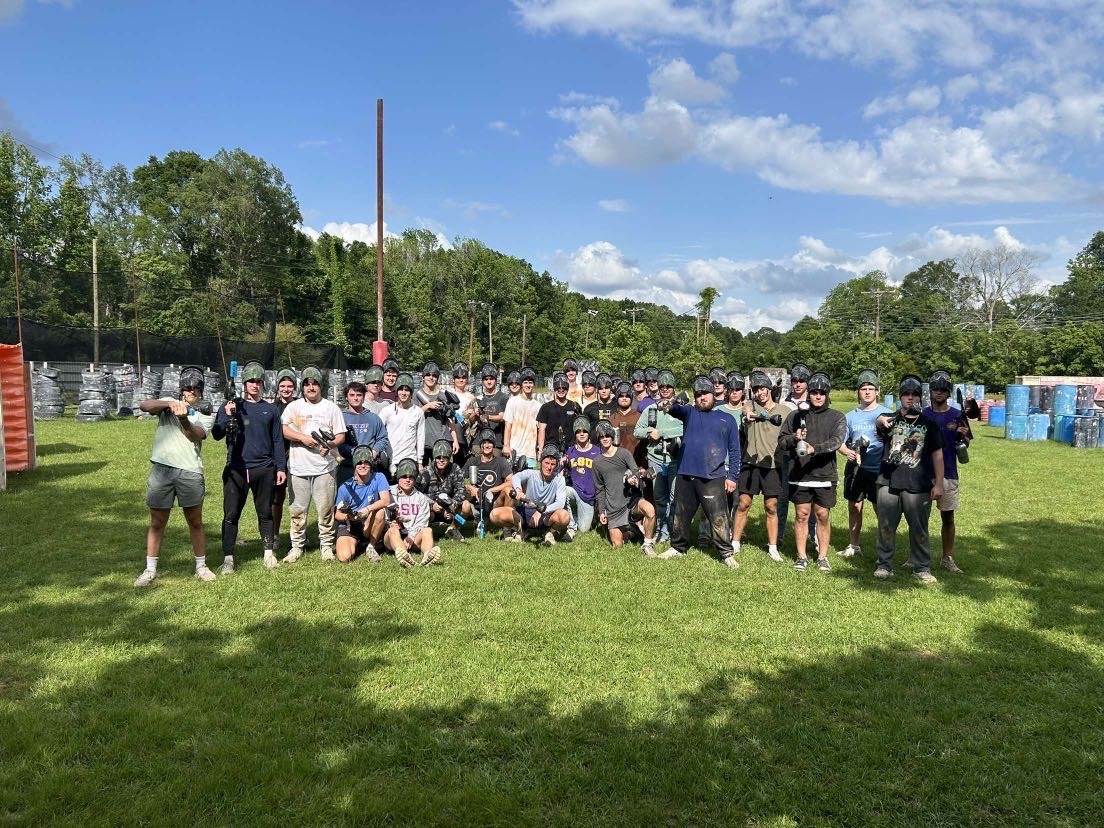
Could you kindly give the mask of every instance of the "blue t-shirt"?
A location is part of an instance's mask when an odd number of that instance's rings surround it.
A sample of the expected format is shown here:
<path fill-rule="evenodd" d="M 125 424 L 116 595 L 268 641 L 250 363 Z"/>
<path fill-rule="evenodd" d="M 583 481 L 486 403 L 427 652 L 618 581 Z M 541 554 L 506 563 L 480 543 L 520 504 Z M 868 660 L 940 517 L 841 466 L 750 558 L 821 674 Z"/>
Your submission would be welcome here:
<path fill-rule="evenodd" d="M 600 447 L 592 443 L 587 451 L 580 450 L 577 445 L 572 445 L 566 453 L 569 463 L 569 469 L 573 488 L 580 497 L 589 504 L 594 504 L 596 492 L 593 470 L 593 462 L 601 453 Z"/>
<path fill-rule="evenodd" d="M 346 512 L 355 512 L 365 508 L 379 500 L 382 492 L 390 490 L 385 475 L 381 472 L 375 472 L 368 482 L 360 485 L 355 476 L 344 483 L 339 489 L 336 496 L 335 504 L 344 502 L 347 507 Z"/>
<path fill-rule="evenodd" d="M 862 453 L 861 468 L 877 474 L 880 470 L 884 449 L 884 445 L 876 433 L 876 417 L 886 414 L 893 415 L 892 411 L 878 402 L 873 408 L 865 411 L 857 407 L 845 415 L 846 427 L 845 444 L 850 445 L 855 435 L 865 435 L 870 443 Z"/>
<path fill-rule="evenodd" d="M 935 412 L 930 406 L 923 409 L 923 415 L 939 425 L 943 440 L 944 479 L 958 480 L 957 459 L 956 447 L 959 437 L 957 430 L 959 423 L 959 418 L 969 426 L 968 422 L 959 409 L 949 405 L 947 412 Z M 972 430 L 968 434 L 972 439 Z"/>

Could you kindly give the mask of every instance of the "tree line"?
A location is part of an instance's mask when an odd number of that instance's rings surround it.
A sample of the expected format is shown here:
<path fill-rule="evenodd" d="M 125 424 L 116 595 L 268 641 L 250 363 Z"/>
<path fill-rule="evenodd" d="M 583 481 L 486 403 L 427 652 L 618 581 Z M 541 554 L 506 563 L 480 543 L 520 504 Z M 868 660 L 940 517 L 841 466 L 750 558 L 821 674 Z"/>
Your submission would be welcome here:
<path fill-rule="evenodd" d="M 1069 265 L 1068 280 L 1045 291 L 1037 287 L 1029 251 L 1005 248 L 969 251 L 958 259 L 927 263 L 896 284 L 878 271 L 836 285 L 813 317 L 806 317 L 785 333 L 767 327 L 745 335 L 710 318 L 719 291 L 703 289 L 694 314 L 677 314 L 668 307 L 634 301 L 585 297 L 523 259 L 490 249 L 476 239 L 457 239 L 447 248 L 430 231 L 412 229 L 385 241 L 384 333 L 400 362 L 414 367 L 431 358 L 448 365 L 457 360 L 550 368 L 569 354 L 617 370 L 649 364 L 667 366 L 684 382 L 700 369 L 787 365 L 798 358 L 828 372 L 842 385 L 868 367 L 888 376 L 946 368 L 964 379 L 1000 386 L 1022 373 L 1099 373 L 1104 365 L 1104 232 L 1098 233 Z M 64 157 L 51 167 L 8 133 L 0 133 L 0 235 L 9 248 L 0 258 L 0 316 L 15 316 L 17 258 L 23 318 L 59 325 L 92 327 L 92 243 L 96 243 L 101 327 L 132 327 L 169 336 L 217 335 L 230 340 L 264 340 L 334 344 L 354 366 L 369 364 L 376 337 L 376 253 L 374 245 L 303 234 L 299 202 L 278 168 L 240 149 L 221 150 L 207 159 L 192 151 L 173 151 L 130 170 L 122 165 L 106 167 L 90 156 Z"/>

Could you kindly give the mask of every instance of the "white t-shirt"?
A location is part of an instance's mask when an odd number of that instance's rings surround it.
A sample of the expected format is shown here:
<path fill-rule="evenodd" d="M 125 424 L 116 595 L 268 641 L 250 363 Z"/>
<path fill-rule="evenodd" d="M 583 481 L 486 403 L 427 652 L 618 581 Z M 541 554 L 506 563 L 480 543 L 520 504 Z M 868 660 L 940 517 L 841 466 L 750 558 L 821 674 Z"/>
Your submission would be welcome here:
<path fill-rule="evenodd" d="M 314 431 L 321 429 L 328 429 L 336 435 L 343 434 L 346 429 L 343 417 L 337 405 L 330 400 L 324 399 L 312 404 L 304 398 L 299 398 L 290 403 L 285 410 L 282 417 L 282 423 L 308 436 Z M 290 474 L 301 477 L 310 477 L 332 472 L 336 466 L 336 452 L 329 452 L 324 458 L 317 449 L 311 449 L 296 441 L 289 441 L 290 445 L 288 468 Z"/>
<path fill-rule="evenodd" d="M 541 404 L 538 399 L 526 400 L 520 393 L 508 401 L 504 414 L 504 421 L 510 425 L 511 431 L 510 444 L 507 449 L 529 458 L 536 458 L 537 417 Z"/>
<path fill-rule="evenodd" d="M 383 408 L 379 415 L 387 431 L 392 454 L 392 472 L 402 459 L 412 459 L 421 464 L 425 443 L 425 418 L 421 408 L 412 403 L 405 409 L 396 402 L 392 402 Z"/>
<path fill-rule="evenodd" d="M 152 462 L 187 471 L 202 474 L 203 466 L 201 455 L 202 443 L 192 442 L 182 431 L 176 414 L 167 408 L 159 412 L 151 455 Z M 205 415 L 192 410 L 188 417 L 189 421 L 209 433 L 215 421 L 215 415 Z M 173 398 L 163 398 L 164 401 L 174 401 Z"/>

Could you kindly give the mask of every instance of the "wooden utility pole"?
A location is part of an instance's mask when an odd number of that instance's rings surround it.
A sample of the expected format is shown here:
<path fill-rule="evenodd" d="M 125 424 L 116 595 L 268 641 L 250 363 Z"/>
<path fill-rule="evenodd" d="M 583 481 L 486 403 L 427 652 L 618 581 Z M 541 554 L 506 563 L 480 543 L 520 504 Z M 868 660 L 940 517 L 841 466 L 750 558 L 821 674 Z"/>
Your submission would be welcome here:
<path fill-rule="evenodd" d="M 377 102 L 377 258 L 377 342 L 385 342 L 383 323 L 384 238 L 384 229 L 383 208 L 384 200 L 383 177 L 384 172 L 383 159 L 383 99 L 379 98 Z"/>
<path fill-rule="evenodd" d="M 489 361 L 493 363 L 493 347 L 492 324 L 492 308 L 488 304 L 488 339 Z"/>
<path fill-rule="evenodd" d="M 14 269 L 15 291 L 17 318 L 17 325 L 19 344 L 23 343 L 21 307 L 20 272 L 18 246 L 18 240 L 13 238 L 13 253 Z"/>
<path fill-rule="evenodd" d="M 475 318 L 474 313 L 470 315 L 468 362 L 469 370 L 473 370 L 472 364 L 473 360 L 474 333 L 475 323 Z"/>
<path fill-rule="evenodd" d="M 94 355 L 93 361 L 97 366 L 100 361 L 100 336 L 99 313 L 98 270 L 98 241 L 97 236 L 93 233 L 92 244 L 92 277 L 93 299 Z"/>
<path fill-rule="evenodd" d="M 880 339 L 880 319 L 881 297 L 887 291 L 880 289 L 872 289 L 871 293 L 873 294 L 876 300 L 876 306 L 874 332 L 874 339 Z"/>

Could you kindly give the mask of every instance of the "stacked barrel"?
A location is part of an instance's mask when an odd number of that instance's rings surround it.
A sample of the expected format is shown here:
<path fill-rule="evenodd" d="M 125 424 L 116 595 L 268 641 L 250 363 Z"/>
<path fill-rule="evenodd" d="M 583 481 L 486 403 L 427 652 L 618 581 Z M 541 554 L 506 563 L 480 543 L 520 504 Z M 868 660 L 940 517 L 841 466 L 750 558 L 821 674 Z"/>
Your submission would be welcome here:
<path fill-rule="evenodd" d="M 1092 385 L 1059 384 L 1055 385 L 1009 385 L 1006 389 L 1007 413 L 1005 421 L 1005 435 L 1007 439 L 1033 441 L 1050 439 L 1080 448 L 1104 447 L 1104 414 L 1095 405 L 1096 387 Z M 996 409 L 990 408 L 990 424 L 995 425 L 993 414 Z"/>

